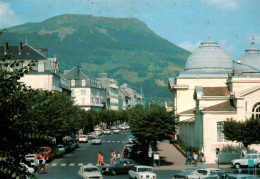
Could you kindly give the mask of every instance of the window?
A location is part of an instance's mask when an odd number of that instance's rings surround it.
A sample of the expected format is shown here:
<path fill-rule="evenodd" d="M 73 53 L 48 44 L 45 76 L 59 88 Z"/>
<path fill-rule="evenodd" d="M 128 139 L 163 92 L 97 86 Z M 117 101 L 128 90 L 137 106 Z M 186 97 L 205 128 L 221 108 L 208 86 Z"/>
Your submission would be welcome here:
<path fill-rule="evenodd" d="M 256 118 L 254 119 L 259 119 L 260 117 L 260 102 L 259 102 L 255 104 L 252 111 L 252 117 Z"/>
<path fill-rule="evenodd" d="M 85 105 L 85 98 L 82 98 L 82 105 Z"/>
<path fill-rule="evenodd" d="M 82 86 L 86 86 L 86 80 L 82 80 Z"/>
<path fill-rule="evenodd" d="M 38 62 L 38 72 L 44 72 L 44 62 Z"/>
<path fill-rule="evenodd" d="M 224 139 L 224 135 L 222 131 L 223 131 L 223 126 L 224 122 L 223 121 L 221 122 L 217 122 L 217 142 L 226 142 L 225 137 Z"/>
<path fill-rule="evenodd" d="M 86 95 L 86 90 L 84 89 L 85 90 L 81 90 L 81 95 Z"/>
<path fill-rule="evenodd" d="M 71 80 L 71 86 L 75 86 L 75 80 Z"/>

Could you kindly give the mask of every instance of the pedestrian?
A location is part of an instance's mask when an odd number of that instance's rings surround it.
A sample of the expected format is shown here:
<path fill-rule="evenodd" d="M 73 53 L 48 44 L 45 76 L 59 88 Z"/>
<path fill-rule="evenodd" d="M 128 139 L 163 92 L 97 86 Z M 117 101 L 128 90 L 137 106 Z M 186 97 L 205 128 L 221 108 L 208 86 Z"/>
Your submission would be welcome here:
<path fill-rule="evenodd" d="M 105 165 L 104 160 L 104 156 L 101 152 L 100 157 L 100 166 Z"/>
<path fill-rule="evenodd" d="M 114 162 L 114 153 L 115 152 L 111 151 L 111 155 L 110 162 L 111 166 Z"/>
<path fill-rule="evenodd" d="M 119 151 L 117 155 L 117 160 L 120 160 L 121 157 Z"/>
<path fill-rule="evenodd" d="M 113 158 L 115 162 L 117 159 L 115 150 L 113 153 Z"/>
<path fill-rule="evenodd" d="M 201 154 L 202 168 L 205 168 L 206 157 L 205 157 L 204 153 Z"/>
<path fill-rule="evenodd" d="M 193 156 L 194 164 L 195 168 L 197 165 L 198 156 L 195 151 Z"/>
<path fill-rule="evenodd" d="M 191 163 L 190 159 L 191 155 L 190 151 L 188 149 L 186 152 L 186 161 L 185 165 L 189 165 L 188 164 L 190 165 Z"/>
<path fill-rule="evenodd" d="M 101 153 L 99 151 L 98 153 L 97 166 L 101 166 Z"/>

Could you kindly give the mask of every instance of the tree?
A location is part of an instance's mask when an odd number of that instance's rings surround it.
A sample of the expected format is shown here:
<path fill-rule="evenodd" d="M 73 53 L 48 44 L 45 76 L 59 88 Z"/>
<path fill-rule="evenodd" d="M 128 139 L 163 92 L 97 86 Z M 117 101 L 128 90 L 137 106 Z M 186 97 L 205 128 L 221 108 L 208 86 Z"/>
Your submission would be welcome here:
<path fill-rule="evenodd" d="M 243 121 L 236 121 L 232 119 L 226 119 L 228 120 L 224 122 L 223 129 L 223 133 L 226 139 L 232 141 L 238 142 L 242 142 L 243 144 L 246 148 L 250 145 L 252 144 L 256 144 L 260 142 L 260 120 L 258 119 L 253 118 Z"/>
<path fill-rule="evenodd" d="M 48 136 L 43 135 L 39 135 L 39 133 L 35 127 L 35 123 L 27 118 L 25 117 L 30 107 L 27 103 L 28 97 L 30 93 L 33 93 L 33 90 L 27 87 L 23 84 L 18 81 L 30 69 L 33 64 L 20 68 L 19 69 L 20 61 L 14 61 L 10 63 L 6 63 L 6 60 L 11 58 L 11 56 L 5 56 L 0 57 L 0 114 L 1 118 L 0 119 L 1 123 L 0 128 L 0 178 L 24 178 L 29 175 L 26 168 L 21 166 L 19 162 L 26 162 L 24 156 L 29 153 L 35 150 L 35 143 L 40 140 L 48 139 Z M 8 66 L 15 70 L 11 71 L 8 71 L 7 68 Z"/>
<path fill-rule="evenodd" d="M 174 134 L 175 132 L 175 126 L 176 124 L 172 112 L 167 112 L 165 108 L 162 106 L 152 105 L 149 110 L 144 111 L 141 105 L 137 105 L 136 107 L 132 109 L 130 113 L 129 122 L 131 129 L 132 134 L 138 138 L 138 141 L 142 143 L 143 149 L 144 152 L 147 153 L 149 143 L 150 144 L 155 144 L 154 148 L 156 148 L 156 142 L 158 141 L 162 141 L 168 139 L 169 139 L 170 135 Z"/>

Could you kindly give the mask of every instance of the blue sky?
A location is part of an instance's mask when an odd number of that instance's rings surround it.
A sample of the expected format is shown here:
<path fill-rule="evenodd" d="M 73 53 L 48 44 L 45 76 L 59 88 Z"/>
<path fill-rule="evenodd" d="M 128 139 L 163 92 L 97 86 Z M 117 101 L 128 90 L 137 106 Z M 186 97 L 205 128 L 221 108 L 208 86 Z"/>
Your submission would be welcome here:
<path fill-rule="evenodd" d="M 260 50 L 260 0 L 0 0 L 0 28 L 4 28 L 28 22 L 39 22 L 51 17 L 62 14 L 87 14 L 97 16 L 125 18 L 126 17 L 137 18 L 147 24 L 147 26 L 157 34 L 175 44 L 190 51 L 194 51 L 198 47 L 200 42 L 207 40 L 209 35 L 212 41 L 218 42 L 221 47 L 235 60 L 240 56 L 244 54 L 244 50 L 250 47 L 251 37 L 255 35 L 256 47 Z"/>

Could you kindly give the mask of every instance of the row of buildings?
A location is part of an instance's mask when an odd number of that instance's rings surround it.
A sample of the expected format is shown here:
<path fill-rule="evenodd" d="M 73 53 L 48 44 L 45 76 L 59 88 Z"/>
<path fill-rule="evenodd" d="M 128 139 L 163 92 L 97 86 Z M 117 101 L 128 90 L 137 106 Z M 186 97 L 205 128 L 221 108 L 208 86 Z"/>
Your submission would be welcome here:
<path fill-rule="evenodd" d="M 79 66 L 73 68 L 73 69 L 62 72 L 59 69 L 59 65 L 57 57 L 49 58 L 48 55 L 48 49 L 38 48 L 34 48 L 26 43 L 19 42 L 18 46 L 10 46 L 5 41 L 4 46 L 0 46 L 0 56 L 7 57 L 5 62 L 0 62 L 10 64 L 6 67 L 2 66 L 2 68 L 7 68 L 8 71 L 12 71 L 16 68 L 20 68 L 26 66 L 34 61 L 34 64 L 28 74 L 27 74 L 19 80 L 34 89 L 40 89 L 50 91 L 64 92 L 71 96 L 75 100 L 75 104 L 86 110 L 103 110 L 101 109 L 118 110 L 122 109 L 125 110 L 131 108 L 137 104 L 144 104 L 144 97 L 142 91 L 127 84 L 119 85 L 118 81 L 109 77 L 108 73 L 100 73 L 98 79 L 85 74 Z M 12 66 L 11 64 L 16 61 L 21 61 L 18 66 Z"/>
<path fill-rule="evenodd" d="M 219 47 L 218 43 L 210 40 L 201 43 L 198 49 L 193 52 L 188 58 L 186 62 L 185 70 L 176 77 L 168 79 L 168 85 L 173 97 L 173 108 L 180 124 L 178 128 L 178 135 L 180 139 L 191 147 L 195 148 L 199 151 L 204 153 L 207 159 L 207 163 L 215 163 L 218 159 L 217 152 L 222 150 L 226 146 L 237 146 L 242 144 L 226 140 L 223 134 L 223 122 L 231 118 L 238 121 L 243 121 L 252 117 L 259 119 L 260 115 L 260 52 L 255 46 L 254 37 L 251 43 L 251 48 L 247 49 L 243 55 L 234 62 L 225 51 Z M 260 151 L 260 145 L 251 145 L 250 147 Z"/>

